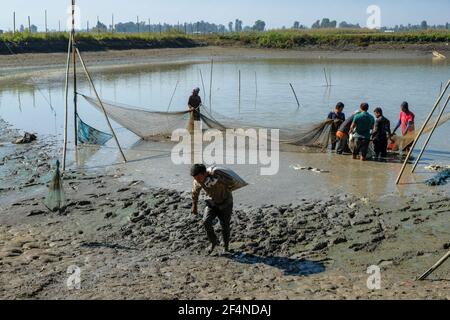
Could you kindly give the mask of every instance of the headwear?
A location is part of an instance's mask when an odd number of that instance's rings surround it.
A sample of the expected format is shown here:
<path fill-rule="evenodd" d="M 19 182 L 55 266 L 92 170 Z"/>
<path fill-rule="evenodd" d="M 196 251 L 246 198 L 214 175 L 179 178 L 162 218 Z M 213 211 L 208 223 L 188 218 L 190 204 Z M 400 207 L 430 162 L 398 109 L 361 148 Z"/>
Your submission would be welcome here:
<path fill-rule="evenodd" d="M 408 102 L 404 101 L 401 105 L 402 108 L 407 108 L 405 109 L 409 110 L 409 106 Z"/>
<path fill-rule="evenodd" d="M 206 172 L 207 170 L 205 165 L 201 164 L 194 164 L 191 168 L 190 173 L 192 177 L 194 177 L 198 175 Z"/>

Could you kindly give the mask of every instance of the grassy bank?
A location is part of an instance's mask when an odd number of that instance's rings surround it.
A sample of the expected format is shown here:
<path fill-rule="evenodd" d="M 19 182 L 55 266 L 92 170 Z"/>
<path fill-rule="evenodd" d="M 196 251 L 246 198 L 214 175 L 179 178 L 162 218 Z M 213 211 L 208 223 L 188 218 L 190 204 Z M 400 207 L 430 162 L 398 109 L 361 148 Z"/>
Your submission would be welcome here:
<path fill-rule="evenodd" d="M 199 39 L 195 39 L 184 34 L 168 32 L 161 34 L 150 33 L 130 34 L 108 33 L 77 33 L 76 38 L 78 47 L 83 51 L 96 51 L 117 50 L 140 49 L 180 48 L 189 48 L 207 45 Z M 21 33 L 7 33 L 0 36 L 0 54 L 11 54 L 9 48 L 15 53 L 37 53 L 66 52 L 68 43 L 69 33 L 33 33 L 23 32 Z"/>
<path fill-rule="evenodd" d="M 388 33 L 368 30 L 320 29 L 322 30 L 284 30 L 261 32 L 250 32 L 200 35 L 193 35 L 176 32 L 127 34 L 113 33 L 77 33 L 77 45 L 84 51 L 93 51 L 139 49 L 164 48 L 188 48 L 208 45 L 225 46 L 239 46 L 259 48 L 268 48 L 291 49 L 306 47 L 367 47 L 371 45 L 384 44 L 388 45 L 393 44 L 415 45 L 439 43 L 450 43 L 450 30 L 432 30 L 416 32 Z M 49 52 L 65 52 L 67 49 L 68 33 L 39 33 L 35 34 L 24 32 L 22 33 L 7 33 L 0 35 L 0 39 L 4 40 L 0 45 L 0 54 L 10 54 L 5 42 L 15 53 Z"/>

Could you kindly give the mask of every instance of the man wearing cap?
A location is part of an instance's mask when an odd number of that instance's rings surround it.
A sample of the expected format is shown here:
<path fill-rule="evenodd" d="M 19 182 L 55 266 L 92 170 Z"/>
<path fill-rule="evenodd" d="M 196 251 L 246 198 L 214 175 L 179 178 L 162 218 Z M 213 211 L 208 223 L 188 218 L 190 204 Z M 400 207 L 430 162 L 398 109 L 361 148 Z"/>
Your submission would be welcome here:
<path fill-rule="evenodd" d="M 189 109 L 192 113 L 193 119 L 195 121 L 200 121 L 200 107 L 202 103 L 201 97 L 199 96 L 200 90 L 199 88 L 194 88 L 192 94 L 189 99 L 188 104 Z"/>
<path fill-rule="evenodd" d="M 413 134 L 415 130 L 415 115 L 409 109 L 409 105 L 406 101 L 401 104 L 401 110 L 398 123 L 397 124 L 393 132 L 394 136 L 396 132 L 401 126 L 402 131 L 402 135 L 405 136 Z M 410 148 L 409 147 L 411 146 L 406 146 L 403 151 L 408 152 Z"/>
<path fill-rule="evenodd" d="M 402 135 L 404 136 L 411 132 L 415 131 L 414 123 L 415 119 L 415 115 L 409 110 L 409 106 L 408 102 L 403 102 L 401 105 L 401 110 L 399 120 L 396 127 L 395 128 L 393 133 L 395 134 L 395 133 L 401 126 L 402 130 Z"/>
<path fill-rule="evenodd" d="M 211 243 L 208 250 L 208 254 L 212 253 L 219 242 L 213 228 L 215 219 L 218 218 L 220 222 L 222 230 L 222 234 L 224 245 L 224 252 L 229 253 L 230 231 L 230 224 L 233 208 L 233 198 L 230 186 L 232 182 L 228 180 L 225 176 L 208 172 L 206 166 L 202 164 L 196 164 L 191 167 L 191 176 L 194 178 L 192 192 L 192 214 L 198 214 L 198 201 L 201 190 L 205 191 L 209 198 L 206 202 L 207 206 L 204 213 L 203 220 L 203 224 L 207 234 L 208 239 Z"/>

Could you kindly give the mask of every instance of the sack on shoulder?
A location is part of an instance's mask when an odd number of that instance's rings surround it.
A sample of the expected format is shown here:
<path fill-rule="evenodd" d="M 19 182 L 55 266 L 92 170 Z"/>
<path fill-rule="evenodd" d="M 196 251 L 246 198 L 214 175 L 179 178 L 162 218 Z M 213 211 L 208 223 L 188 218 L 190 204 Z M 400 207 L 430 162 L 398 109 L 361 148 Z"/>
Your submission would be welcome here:
<path fill-rule="evenodd" d="M 224 168 L 215 166 L 213 166 L 207 169 L 207 170 L 209 174 L 223 178 L 227 183 L 231 192 L 236 191 L 249 185 L 246 181 L 242 179 L 239 175 L 232 170 L 228 168 Z"/>

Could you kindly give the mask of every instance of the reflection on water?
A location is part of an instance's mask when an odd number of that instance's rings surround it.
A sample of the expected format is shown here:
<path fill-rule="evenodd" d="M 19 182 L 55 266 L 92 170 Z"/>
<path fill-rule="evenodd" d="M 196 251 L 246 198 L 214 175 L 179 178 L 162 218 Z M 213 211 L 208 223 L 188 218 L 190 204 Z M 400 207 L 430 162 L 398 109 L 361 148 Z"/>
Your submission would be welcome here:
<path fill-rule="evenodd" d="M 450 64 L 445 61 L 436 62 L 431 59 L 385 59 L 333 60 L 322 59 L 261 59 L 214 63 L 213 85 L 210 89 L 210 65 L 205 63 L 145 66 L 131 66 L 126 69 L 92 72 L 100 95 L 105 99 L 114 102 L 159 111 L 167 111 L 176 84 L 178 84 L 171 106 L 172 111 L 185 109 L 188 97 L 193 87 L 202 87 L 201 97 L 207 105 L 211 88 L 212 109 L 226 116 L 271 127 L 297 126 L 322 120 L 339 100 L 345 102 L 347 115 L 351 114 L 364 100 L 370 103 L 372 109 L 381 105 L 393 126 L 397 120 L 400 102 L 408 100 L 419 123 L 423 121 L 437 97 L 441 88 L 450 78 Z M 40 134 L 57 134 L 60 140 L 63 130 L 64 102 L 64 82 L 60 79 L 35 78 L 34 82 L 29 80 L 3 81 L 0 87 L 0 116 L 18 128 Z M 346 161 L 338 166 L 346 169 L 343 174 L 329 176 L 330 184 L 358 189 L 358 179 L 364 179 L 369 193 L 392 183 L 392 179 L 386 176 L 386 169 L 392 177 L 397 170 L 398 164 L 376 164 L 372 166 L 381 173 L 368 176 L 360 175 L 362 164 Z M 138 138 L 117 124 L 113 124 L 126 151 L 134 150 L 132 160 L 166 158 L 169 162 L 167 148 L 159 152 L 153 150 L 159 146 L 140 142 Z M 440 161 L 448 162 L 450 147 L 449 135 L 450 124 L 438 128 L 430 146 L 431 151 L 425 155 L 427 162 Z M 106 147 L 98 149 L 88 148 L 78 153 L 78 165 L 84 167 L 97 161 L 111 163 L 115 161 L 110 153 L 115 150 L 114 141 L 110 141 Z M 108 132 L 108 128 L 102 115 L 80 97 L 79 102 L 79 114 L 84 121 L 100 130 Z M 93 95 L 84 77 L 80 74 L 78 92 Z M 325 67 L 330 74 L 333 86 L 327 88 L 323 71 Z M 289 83 L 294 87 L 301 105 L 299 110 Z M 322 155 L 331 165 L 324 169 L 331 169 L 335 156 Z M 241 74 L 241 98 L 239 110 L 239 70 Z M 70 122 L 69 139 L 73 143 L 73 126 Z M 297 154 L 294 159 L 305 158 Z M 39 83 L 39 91 L 34 84 Z"/>

